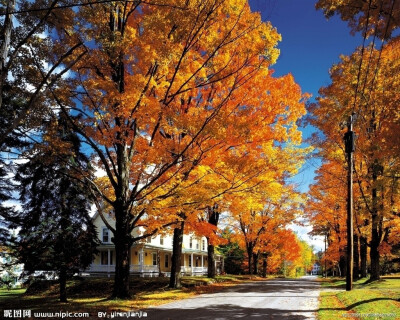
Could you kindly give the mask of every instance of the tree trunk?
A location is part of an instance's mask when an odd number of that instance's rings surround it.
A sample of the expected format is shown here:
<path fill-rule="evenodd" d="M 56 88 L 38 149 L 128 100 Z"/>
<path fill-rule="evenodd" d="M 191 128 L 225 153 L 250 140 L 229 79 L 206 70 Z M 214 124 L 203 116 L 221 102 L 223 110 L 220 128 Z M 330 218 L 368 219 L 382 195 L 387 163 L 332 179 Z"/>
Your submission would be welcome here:
<path fill-rule="evenodd" d="M 378 201 L 377 186 L 378 174 L 378 164 L 374 162 L 373 169 L 373 174 L 372 178 L 373 182 L 372 195 L 372 221 L 371 236 L 370 249 L 371 271 L 371 275 L 370 280 L 380 280 L 380 255 L 378 250 L 380 242 L 380 237 L 378 227 L 379 229 L 379 224 Z"/>
<path fill-rule="evenodd" d="M 66 283 L 67 277 L 67 273 L 65 268 L 61 268 L 59 275 L 59 279 L 60 291 L 59 290 L 60 298 L 60 302 L 67 302 Z"/>
<path fill-rule="evenodd" d="M 253 274 L 256 275 L 258 274 L 258 264 L 259 254 L 257 253 L 253 253 Z"/>
<path fill-rule="evenodd" d="M 2 106 L 3 89 L 5 84 L 4 83 L 7 77 L 7 72 L 8 68 L 6 67 L 8 54 L 10 47 L 10 42 L 12 29 L 13 25 L 11 12 L 15 11 L 15 0 L 8 0 L 6 10 L 2 32 L 2 44 L 0 50 L 0 110 Z M 0 140 L 0 147 L 4 141 L 5 137 L 1 137 Z"/>
<path fill-rule="evenodd" d="M 248 261 L 248 274 L 251 275 L 253 270 L 252 265 L 253 259 L 252 261 L 253 255 L 253 246 L 251 244 L 247 244 L 246 247 L 247 247 Z"/>
<path fill-rule="evenodd" d="M 342 254 L 340 255 L 339 266 L 341 276 L 345 276 L 347 272 L 346 266 L 347 267 L 346 257 Z"/>
<path fill-rule="evenodd" d="M 210 278 L 215 278 L 216 274 L 215 261 L 215 249 L 214 245 L 208 244 L 208 267 L 207 276 Z M 207 240 L 208 242 L 208 239 Z"/>
<path fill-rule="evenodd" d="M 355 280 L 359 279 L 360 271 L 359 252 L 359 239 L 358 235 L 354 234 L 353 236 L 354 250 L 354 254 L 353 259 L 354 257 L 353 274 L 353 279 Z"/>
<path fill-rule="evenodd" d="M 267 274 L 267 258 L 263 258 L 262 273 L 262 277 L 266 278 Z"/>
<path fill-rule="evenodd" d="M 360 255 L 361 265 L 360 269 L 361 273 L 361 277 L 363 278 L 367 277 L 367 239 L 364 237 L 360 237 Z"/>
<path fill-rule="evenodd" d="M 208 248 L 208 267 L 207 276 L 210 278 L 215 278 L 216 274 L 215 261 L 215 248 L 213 244 L 210 244 L 210 240 L 211 239 L 207 238 Z M 218 210 L 218 205 L 216 204 L 215 203 L 213 207 L 208 207 L 208 222 L 212 225 L 217 226 L 218 224 L 220 214 Z"/>
<path fill-rule="evenodd" d="M 130 268 L 129 253 L 131 246 L 130 239 L 126 236 L 118 232 L 118 228 L 116 228 L 116 234 L 114 238 L 115 249 L 116 255 L 115 276 L 114 287 L 112 295 L 112 298 L 117 299 L 127 299 L 131 298 L 129 291 L 129 284 Z"/>
<path fill-rule="evenodd" d="M 182 288 L 181 281 L 181 264 L 182 248 L 184 229 L 184 222 L 183 220 L 178 228 L 174 228 L 173 243 L 173 251 L 171 259 L 172 260 L 171 267 L 171 275 L 170 279 L 169 288 Z"/>
<path fill-rule="evenodd" d="M 371 275 L 370 280 L 379 280 L 380 278 L 380 255 L 378 250 L 380 241 L 379 239 L 378 230 L 374 228 L 372 230 L 372 236 L 370 244 L 370 250 L 371 270 Z"/>
<path fill-rule="evenodd" d="M 161 261 L 160 250 L 157 250 L 157 263 L 159 274 L 158 276 L 161 277 L 163 276 L 163 273 L 161 267 Z"/>
<path fill-rule="evenodd" d="M 113 205 L 115 216 L 115 229 L 114 240 L 116 255 L 116 263 L 114 289 L 113 290 L 112 298 L 121 299 L 128 299 L 131 297 L 129 291 L 130 261 L 130 255 L 129 254 L 132 243 L 130 220 L 132 217 L 129 208 L 131 203 L 130 198 L 129 180 L 130 166 L 129 154 L 127 145 L 124 143 L 118 143 L 116 147 L 116 161 L 118 165 L 118 184 L 115 189 L 116 199 Z M 123 139 L 122 134 L 118 131 L 117 136 L 119 139 Z M 121 124 L 121 120 L 117 118 L 116 122 L 119 127 Z"/>

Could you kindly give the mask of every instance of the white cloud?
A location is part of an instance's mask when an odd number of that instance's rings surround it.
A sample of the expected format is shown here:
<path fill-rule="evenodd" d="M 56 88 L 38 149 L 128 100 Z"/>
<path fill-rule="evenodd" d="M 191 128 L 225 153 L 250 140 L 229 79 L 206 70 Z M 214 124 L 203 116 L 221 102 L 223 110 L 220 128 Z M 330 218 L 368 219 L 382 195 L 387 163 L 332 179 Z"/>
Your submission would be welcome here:
<path fill-rule="evenodd" d="M 324 241 L 323 237 L 319 236 L 315 236 L 311 237 L 308 233 L 312 230 L 312 226 L 308 225 L 302 226 L 295 223 L 293 223 L 288 226 L 288 230 L 289 229 L 295 232 L 298 236 L 298 237 L 314 247 L 314 252 L 323 251 L 324 249 Z"/>

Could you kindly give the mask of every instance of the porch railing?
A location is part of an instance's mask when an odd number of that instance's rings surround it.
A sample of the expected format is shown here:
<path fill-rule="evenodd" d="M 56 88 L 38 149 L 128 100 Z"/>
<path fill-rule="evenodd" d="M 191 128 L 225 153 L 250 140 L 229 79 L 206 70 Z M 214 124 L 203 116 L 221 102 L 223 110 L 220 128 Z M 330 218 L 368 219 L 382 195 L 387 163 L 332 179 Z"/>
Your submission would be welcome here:
<path fill-rule="evenodd" d="M 154 276 L 158 275 L 159 269 L 158 265 L 146 265 L 140 266 L 142 265 L 133 264 L 135 265 L 130 265 L 130 272 L 132 273 L 145 274 L 154 275 Z M 89 268 L 84 271 L 88 272 L 109 273 L 115 272 L 115 265 L 105 265 L 91 264 Z M 181 266 L 181 272 L 185 274 L 202 274 L 207 273 L 207 267 L 195 267 Z M 163 272 L 168 274 L 171 272 Z"/>
<path fill-rule="evenodd" d="M 91 264 L 89 268 L 85 271 L 92 272 L 102 272 L 115 272 L 115 265 L 105 265 Z"/>

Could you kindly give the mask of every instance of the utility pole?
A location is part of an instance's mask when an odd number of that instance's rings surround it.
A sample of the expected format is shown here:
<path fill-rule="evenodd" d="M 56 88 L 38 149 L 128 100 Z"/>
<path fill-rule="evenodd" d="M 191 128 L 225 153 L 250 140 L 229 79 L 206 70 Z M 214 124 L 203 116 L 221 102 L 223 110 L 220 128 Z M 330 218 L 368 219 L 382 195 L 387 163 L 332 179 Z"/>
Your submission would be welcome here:
<path fill-rule="evenodd" d="M 350 115 L 348 122 L 348 131 L 344 134 L 345 147 L 345 151 L 347 155 L 348 165 L 348 173 L 347 208 L 347 261 L 346 284 L 346 291 L 351 291 L 353 286 L 353 257 L 354 253 L 353 234 L 353 154 L 355 150 L 354 134 L 353 129 L 353 115 Z"/>

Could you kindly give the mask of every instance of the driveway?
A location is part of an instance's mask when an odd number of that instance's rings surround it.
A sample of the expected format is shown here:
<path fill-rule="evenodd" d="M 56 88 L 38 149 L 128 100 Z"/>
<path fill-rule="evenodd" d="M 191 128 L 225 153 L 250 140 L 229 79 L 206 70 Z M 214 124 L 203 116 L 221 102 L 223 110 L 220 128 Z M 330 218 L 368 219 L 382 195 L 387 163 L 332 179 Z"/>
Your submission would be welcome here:
<path fill-rule="evenodd" d="M 265 281 L 260 281 L 247 283 L 227 288 L 220 293 L 205 294 L 156 307 L 147 310 L 148 319 L 167 320 L 210 320 L 239 319 L 287 319 L 291 320 L 316 319 L 316 312 L 318 309 L 318 299 L 320 290 L 320 286 L 315 277 L 308 276 L 297 279 L 276 279 Z"/>

